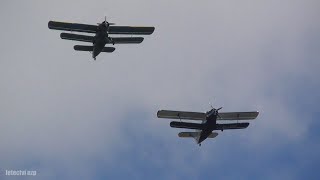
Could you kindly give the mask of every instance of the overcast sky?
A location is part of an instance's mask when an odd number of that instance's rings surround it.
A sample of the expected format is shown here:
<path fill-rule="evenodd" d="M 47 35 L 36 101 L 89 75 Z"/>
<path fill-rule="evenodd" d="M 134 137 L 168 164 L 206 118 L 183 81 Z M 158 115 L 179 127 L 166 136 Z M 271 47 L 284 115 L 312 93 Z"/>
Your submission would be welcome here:
<path fill-rule="evenodd" d="M 193 0 L 161 1 L 138 0 L 134 1 L 17 1 L 1 0 L 0 5 L 1 39 L 0 52 L 0 179 L 170 179 L 319 179 L 320 153 L 319 137 L 320 75 L 320 2 L 316 0 L 241 0 L 197 1 Z M 93 24 L 103 21 L 105 17 L 118 25 L 155 26 L 155 32 L 138 45 L 117 45 L 113 54 L 101 53 L 94 62 L 90 53 L 73 51 L 73 45 L 84 43 L 59 39 L 61 31 L 48 30 L 48 21 L 52 20 Z M 169 128 L 170 120 L 156 118 L 158 109 L 186 110 L 204 112 L 210 109 L 209 102 L 215 107 L 223 107 L 222 111 L 259 111 L 260 115 L 247 129 L 218 132 L 217 138 L 204 141 L 199 148 L 193 139 L 181 139 L 176 135 L 182 130 Z M 37 170 L 37 177 L 5 177 L 5 170 Z"/>

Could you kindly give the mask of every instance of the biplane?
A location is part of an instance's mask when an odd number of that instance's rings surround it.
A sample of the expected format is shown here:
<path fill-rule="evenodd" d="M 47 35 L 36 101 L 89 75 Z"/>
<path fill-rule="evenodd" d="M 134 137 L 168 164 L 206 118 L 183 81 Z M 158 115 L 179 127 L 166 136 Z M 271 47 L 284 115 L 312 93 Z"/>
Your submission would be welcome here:
<path fill-rule="evenodd" d="M 150 35 L 154 32 L 155 28 L 153 27 L 147 27 L 125 26 L 113 26 L 116 24 L 107 22 L 106 19 L 101 23 L 96 24 L 98 25 L 81 24 L 75 23 L 70 23 L 53 21 L 49 21 L 48 24 L 49 29 L 68 31 L 74 31 L 84 33 L 93 33 L 96 35 L 91 36 L 79 34 L 67 33 L 61 33 L 60 36 L 62 39 L 69 40 L 79 41 L 92 43 L 92 46 L 76 45 L 74 46 L 74 50 L 79 51 L 87 51 L 92 52 L 92 56 L 94 60 L 102 52 L 106 52 L 111 53 L 116 49 L 113 47 L 105 47 L 106 44 L 137 44 L 141 43 L 144 39 L 143 37 L 110 37 L 109 34 L 113 34 L 122 35 L 120 34 L 129 35 Z"/>
<path fill-rule="evenodd" d="M 176 121 L 172 121 L 170 124 L 171 127 L 176 128 L 194 129 L 197 131 L 191 132 L 181 132 L 177 135 L 182 138 L 194 138 L 199 146 L 201 146 L 201 142 L 208 138 L 214 138 L 219 134 L 213 131 L 219 130 L 224 131 L 222 130 L 235 129 L 243 129 L 248 127 L 250 123 L 246 122 L 239 123 L 238 120 L 252 120 L 256 118 L 259 113 L 258 111 L 246 112 L 218 112 L 222 107 L 217 109 L 213 108 L 205 113 L 199 112 L 174 111 L 168 110 L 159 110 L 157 113 L 157 117 L 159 118 L 180 119 L 180 122 Z M 228 121 L 228 122 L 236 120 L 236 123 L 217 123 L 217 121 Z M 200 121 L 202 123 L 195 123 L 181 121 L 183 120 Z"/>

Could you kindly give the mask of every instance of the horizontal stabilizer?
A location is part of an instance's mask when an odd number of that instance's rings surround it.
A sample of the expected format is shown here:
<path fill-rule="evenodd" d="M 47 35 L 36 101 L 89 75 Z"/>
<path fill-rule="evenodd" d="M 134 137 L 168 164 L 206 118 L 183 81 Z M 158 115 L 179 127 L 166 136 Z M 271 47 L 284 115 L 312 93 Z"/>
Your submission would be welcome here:
<path fill-rule="evenodd" d="M 79 45 L 75 45 L 74 48 L 74 50 L 79 51 L 93 51 L 93 46 L 87 46 Z"/>
<path fill-rule="evenodd" d="M 179 111 L 163 110 L 159 110 L 157 113 L 157 117 L 160 118 L 178 119 L 198 120 L 206 120 L 206 115 L 205 113 L 197 112 L 193 112 Z"/>
<path fill-rule="evenodd" d="M 143 37 L 111 37 L 115 44 L 137 44 L 141 43 L 144 39 Z M 113 42 L 108 42 L 111 43 Z"/>
<path fill-rule="evenodd" d="M 75 34 L 65 33 L 61 33 L 60 36 L 62 39 L 71 40 L 86 42 L 90 42 L 92 43 L 94 39 L 94 37 L 92 36 L 81 35 Z"/>
<path fill-rule="evenodd" d="M 92 53 L 93 49 L 93 46 L 76 45 L 75 45 L 74 48 L 74 50 L 79 51 L 91 51 Z M 104 47 L 101 52 L 110 52 L 110 53 L 114 51 L 116 49 L 113 47 Z"/>
<path fill-rule="evenodd" d="M 180 132 L 178 135 L 179 137 L 184 138 L 190 138 L 190 137 L 194 138 L 198 138 L 200 136 L 200 132 Z M 215 138 L 218 134 L 219 133 L 213 132 L 207 137 L 210 138 Z"/>
<path fill-rule="evenodd" d="M 170 127 L 176 128 L 180 128 L 193 129 L 200 129 L 200 130 L 204 128 L 204 125 L 203 124 L 193 123 L 179 122 L 173 121 L 170 123 Z"/>
<path fill-rule="evenodd" d="M 222 112 L 220 113 L 219 111 L 219 115 L 217 119 L 218 120 L 246 120 L 255 119 L 259 114 L 259 112 L 257 111 L 254 111 L 250 112 Z"/>
<path fill-rule="evenodd" d="M 101 52 L 109 52 L 110 53 L 114 51 L 116 49 L 113 47 L 104 47 Z"/>
<path fill-rule="evenodd" d="M 243 129 L 248 127 L 249 125 L 249 123 L 230 123 L 226 124 L 217 124 L 216 126 L 216 130 L 220 130 L 233 129 Z"/>

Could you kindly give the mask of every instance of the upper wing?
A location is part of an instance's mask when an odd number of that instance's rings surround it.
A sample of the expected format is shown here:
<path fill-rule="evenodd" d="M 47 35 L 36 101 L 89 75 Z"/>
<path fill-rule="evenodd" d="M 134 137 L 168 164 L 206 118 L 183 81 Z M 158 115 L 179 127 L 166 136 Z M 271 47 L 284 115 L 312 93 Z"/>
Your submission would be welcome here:
<path fill-rule="evenodd" d="M 259 112 L 258 111 L 255 111 L 251 112 L 225 112 L 219 113 L 219 116 L 221 117 L 217 117 L 217 120 L 247 120 L 254 119 L 258 116 Z"/>
<path fill-rule="evenodd" d="M 95 25 L 82 24 L 74 23 L 58 22 L 56 21 L 49 21 L 48 25 L 49 29 L 61 30 L 70 31 L 74 31 L 90 33 L 96 33 L 97 29 L 97 28 L 99 26 Z"/>
<path fill-rule="evenodd" d="M 97 25 L 93 25 L 74 23 L 61 22 L 53 21 L 49 21 L 48 25 L 49 29 L 61 30 L 70 31 L 74 31 L 90 33 L 96 33 L 98 27 Z M 132 34 L 132 35 L 136 34 L 145 35 L 149 35 L 153 33 L 155 29 L 154 27 L 145 27 L 125 26 L 110 26 L 108 31 L 110 35 L 111 34 Z"/>
<path fill-rule="evenodd" d="M 157 117 L 160 118 L 180 119 L 198 120 L 206 120 L 206 115 L 205 113 L 197 112 L 193 112 L 179 111 L 161 110 L 157 112 Z"/>
<path fill-rule="evenodd" d="M 126 26 L 110 26 L 108 32 L 110 34 L 130 34 L 149 35 L 153 33 L 155 29 L 154 27 L 142 27 Z"/>

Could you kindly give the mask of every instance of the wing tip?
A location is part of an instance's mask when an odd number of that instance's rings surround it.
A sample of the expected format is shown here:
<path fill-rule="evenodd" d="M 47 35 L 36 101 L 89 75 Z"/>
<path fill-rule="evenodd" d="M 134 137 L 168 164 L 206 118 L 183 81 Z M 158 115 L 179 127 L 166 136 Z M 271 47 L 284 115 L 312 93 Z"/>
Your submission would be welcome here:
<path fill-rule="evenodd" d="M 49 21 L 48 24 L 48 28 L 51 29 L 51 25 L 53 22 L 54 21 Z"/>
<path fill-rule="evenodd" d="M 169 110 L 165 110 L 161 109 L 157 111 L 157 117 L 160 118 L 165 118 L 170 119 L 170 117 L 165 116 L 167 115 L 160 114 L 164 112 L 171 111 Z"/>
<path fill-rule="evenodd" d="M 243 124 L 245 129 L 246 128 L 250 125 L 250 124 L 251 123 L 247 122 Z"/>
<path fill-rule="evenodd" d="M 144 38 L 142 37 L 137 38 L 139 39 L 138 44 L 142 43 L 144 40 Z"/>
<path fill-rule="evenodd" d="M 151 27 L 150 30 L 151 28 L 150 35 L 153 34 L 154 30 L 155 32 L 155 27 Z"/>
<path fill-rule="evenodd" d="M 161 118 L 160 113 L 164 110 L 158 110 L 157 113 L 157 117 L 160 118 Z"/>

